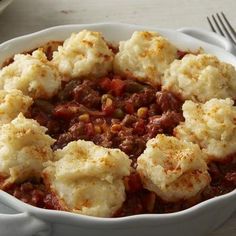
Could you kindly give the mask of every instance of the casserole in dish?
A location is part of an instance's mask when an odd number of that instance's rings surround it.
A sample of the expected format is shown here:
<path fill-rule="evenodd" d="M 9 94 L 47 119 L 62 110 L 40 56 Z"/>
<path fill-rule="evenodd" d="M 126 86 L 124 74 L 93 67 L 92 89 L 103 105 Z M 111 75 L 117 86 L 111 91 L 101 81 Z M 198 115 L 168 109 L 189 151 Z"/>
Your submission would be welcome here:
<path fill-rule="evenodd" d="M 234 191 L 220 197 L 217 197 L 180 212 L 161 215 L 151 215 L 147 214 L 113 219 L 101 219 L 71 214 L 71 213 L 52 211 L 33 207 L 18 201 L 7 194 L 1 191 L 1 197 L 3 205 L 7 205 L 18 211 L 28 213 L 23 213 L 12 216 L 4 217 L 4 221 L 0 221 L 5 224 L 6 234 L 12 232 L 13 228 L 12 221 L 17 222 L 16 219 L 22 222 L 32 221 L 32 223 L 21 228 L 23 235 L 30 235 L 34 232 L 43 231 L 49 233 L 51 228 L 54 235 L 62 235 L 66 232 L 75 235 L 79 233 L 83 235 L 91 235 L 99 232 L 104 235 L 111 233 L 118 235 L 122 233 L 126 235 L 137 234 L 143 235 L 144 234 L 154 235 L 158 232 L 162 235 L 171 235 L 177 230 L 183 234 L 186 235 L 193 231 L 200 235 L 212 229 L 217 226 L 233 212 L 232 202 L 235 196 Z M 235 60 L 234 56 L 221 49 L 192 38 L 175 31 L 127 25 L 111 24 L 99 24 L 97 25 L 65 26 L 52 28 L 32 35 L 22 37 L 2 44 L 0 48 L 1 52 L 1 61 L 2 63 L 17 53 L 31 50 L 53 40 L 57 40 L 61 41 L 68 37 L 73 32 L 77 32 L 85 28 L 91 30 L 102 32 L 107 40 L 111 42 L 116 42 L 128 39 L 135 30 L 145 30 L 156 31 L 167 38 L 180 49 L 195 51 L 201 47 L 207 52 L 215 55 L 222 60 L 235 65 Z M 222 39 L 216 42 L 223 43 L 226 49 L 231 50 L 231 45 Z M 213 220 L 214 215 L 222 208 L 222 215 L 218 216 Z M 7 228 L 8 223 L 12 228 Z M 201 229 L 197 226 L 201 224 Z M 185 224 L 188 220 L 188 225 Z"/>

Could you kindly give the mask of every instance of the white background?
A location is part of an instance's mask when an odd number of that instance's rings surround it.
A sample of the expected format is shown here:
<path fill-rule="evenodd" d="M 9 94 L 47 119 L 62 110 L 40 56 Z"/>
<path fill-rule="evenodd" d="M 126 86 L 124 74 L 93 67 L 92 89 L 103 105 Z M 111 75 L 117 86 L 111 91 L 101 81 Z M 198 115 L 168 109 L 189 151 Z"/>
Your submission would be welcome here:
<path fill-rule="evenodd" d="M 236 0 L 155 0 L 80 0 L 15 0 L 0 16 L 0 43 L 14 37 L 33 32 L 48 27 L 58 25 L 76 23 L 74 24 L 104 22 L 119 22 L 130 23 L 177 29 L 184 26 L 198 27 L 210 30 L 207 22 L 206 17 L 214 13 L 223 11 L 228 17 L 233 26 L 236 28 Z M 226 223 L 213 233 L 207 236 L 236 236 L 236 212 Z"/>

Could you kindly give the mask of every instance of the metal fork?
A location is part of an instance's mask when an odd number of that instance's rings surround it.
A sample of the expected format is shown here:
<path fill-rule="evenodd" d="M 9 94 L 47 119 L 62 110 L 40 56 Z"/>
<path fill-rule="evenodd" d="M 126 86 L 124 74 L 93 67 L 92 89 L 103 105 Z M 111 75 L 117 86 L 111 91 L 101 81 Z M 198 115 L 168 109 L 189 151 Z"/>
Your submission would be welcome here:
<path fill-rule="evenodd" d="M 211 21 L 210 17 L 207 17 L 207 20 L 213 32 L 221 34 L 222 36 L 227 38 L 229 40 L 234 44 L 236 45 L 236 32 L 232 26 L 229 22 L 229 20 L 228 20 L 223 12 L 222 12 L 214 14 L 217 16 L 212 15 L 211 17 L 212 19 Z M 215 23 L 215 28 L 214 26 Z"/>

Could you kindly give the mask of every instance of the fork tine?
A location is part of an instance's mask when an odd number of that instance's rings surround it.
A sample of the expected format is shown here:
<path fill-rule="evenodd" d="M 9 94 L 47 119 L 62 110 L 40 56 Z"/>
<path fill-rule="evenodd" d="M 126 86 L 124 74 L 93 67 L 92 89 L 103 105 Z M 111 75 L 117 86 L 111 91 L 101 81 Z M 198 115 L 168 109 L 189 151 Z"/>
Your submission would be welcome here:
<path fill-rule="evenodd" d="M 221 14 L 218 13 L 217 12 L 215 17 L 212 13 L 212 16 L 211 14 L 212 20 L 208 17 L 207 16 L 207 20 L 213 32 L 218 33 L 225 37 L 229 40 L 236 45 L 236 32 L 231 25 L 223 12 L 219 13 Z M 214 26 L 215 24 L 215 28 Z"/>
<path fill-rule="evenodd" d="M 217 28 L 221 35 L 225 37 L 225 36 L 217 21 L 214 15 L 212 15 L 212 18 Z"/>
<path fill-rule="evenodd" d="M 224 13 L 222 11 L 221 14 L 223 17 L 227 25 L 230 29 L 235 38 L 236 38 L 236 32 L 229 22 Z"/>
<path fill-rule="evenodd" d="M 225 24 L 224 23 L 220 17 L 220 16 L 217 12 L 216 15 L 220 23 L 224 30 L 224 31 L 229 39 L 233 42 L 236 43 L 230 34 L 225 26 Z"/>
<path fill-rule="evenodd" d="M 216 33 L 216 31 L 212 23 L 211 24 L 211 19 L 210 21 L 209 17 L 207 17 L 208 22 L 212 30 L 212 31 Z"/>

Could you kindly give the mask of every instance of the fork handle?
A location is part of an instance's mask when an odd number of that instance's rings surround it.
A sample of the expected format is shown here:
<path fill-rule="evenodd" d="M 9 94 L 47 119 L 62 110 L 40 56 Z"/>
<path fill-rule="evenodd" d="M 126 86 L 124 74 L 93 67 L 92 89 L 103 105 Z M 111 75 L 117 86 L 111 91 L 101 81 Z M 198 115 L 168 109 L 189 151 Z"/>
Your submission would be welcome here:
<path fill-rule="evenodd" d="M 188 35 L 206 42 L 217 46 L 220 47 L 233 54 L 235 54 L 236 50 L 233 45 L 232 43 L 222 36 L 215 34 L 217 33 L 207 31 L 202 29 L 196 28 L 191 28 L 185 27 L 177 30 Z"/>

